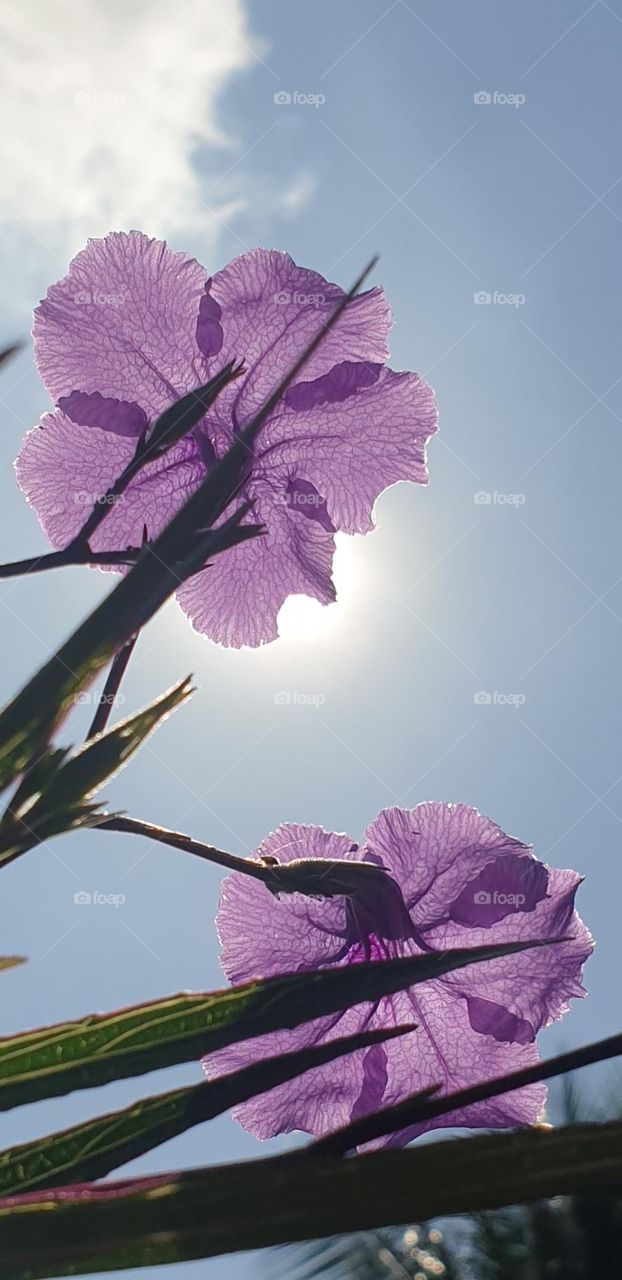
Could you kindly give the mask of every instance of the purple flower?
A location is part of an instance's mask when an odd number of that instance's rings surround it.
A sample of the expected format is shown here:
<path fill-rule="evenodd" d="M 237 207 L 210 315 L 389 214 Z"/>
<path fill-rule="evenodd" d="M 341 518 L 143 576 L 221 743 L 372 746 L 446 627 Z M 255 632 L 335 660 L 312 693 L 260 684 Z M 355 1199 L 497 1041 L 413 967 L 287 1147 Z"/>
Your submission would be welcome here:
<path fill-rule="evenodd" d="M 299 268 L 286 253 L 257 249 L 237 258 L 210 280 L 199 263 L 135 231 L 89 242 L 35 312 L 34 336 L 37 365 L 56 406 L 28 436 L 17 462 L 18 480 L 54 547 L 62 549 L 79 530 L 91 508 L 131 460 L 141 433 L 174 399 L 208 380 L 231 359 L 245 361 L 246 374 L 226 389 L 198 426 L 159 460 L 148 463 L 108 513 L 90 542 L 94 551 L 126 549 L 158 534 L 293 364 L 344 293 L 315 272 Z M 197 630 L 226 645 L 255 645 L 275 639 L 277 611 L 291 593 L 302 593 L 329 604 L 336 597 L 331 576 L 335 532 L 364 533 L 373 528 L 372 510 L 379 493 L 398 480 L 428 481 L 424 446 L 437 427 L 433 391 L 416 374 L 391 372 L 385 365 L 391 313 L 381 290 L 376 288 L 354 299 L 260 431 L 242 497 L 254 499 L 254 521 L 266 524 L 265 535 L 224 553 L 180 588 L 177 599 Z"/>
<path fill-rule="evenodd" d="M 236 873 L 224 879 L 217 921 L 225 973 L 232 982 L 376 959 L 505 941 L 569 937 L 568 941 L 471 966 L 390 997 L 282 1033 L 266 1035 L 215 1053 L 203 1061 L 207 1076 L 214 1077 L 258 1059 L 363 1030 L 416 1022 L 417 1031 L 338 1060 L 235 1108 L 234 1116 L 260 1139 L 297 1129 L 319 1135 L 436 1083 L 444 1094 L 537 1062 L 536 1032 L 566 1012 L 570 998 L 583 995 L 581 969 L 592 948 L 590 935 L 573 908 L 580 877 L 574 871 L 551 869 L 535 859 L 529 848 L 466 805 L 429 802 L 410 810 L 395 808 L 382 811 L 369 828 L 362 848 L 348 837 L 311 826 L 285 824 L 265 840 L 255 854 L 289 864 L 299 858 L 347 860 L 337 882 L 328 870 L 326 891 L 332 895 L 341 883 L 351 896 L 315 900 L 299 895 L 275 898 L 257 881 Z M 401 1146 L 426 1128 L 454 1126 L 497 1128 L 534 1122 L 541 1114 L 546 1095 L 545 1086 L 533 1085 L 406 1130 L 386 1141 Z M 378 884 L 379 868 L 385 868 L 384 887 Z"/>

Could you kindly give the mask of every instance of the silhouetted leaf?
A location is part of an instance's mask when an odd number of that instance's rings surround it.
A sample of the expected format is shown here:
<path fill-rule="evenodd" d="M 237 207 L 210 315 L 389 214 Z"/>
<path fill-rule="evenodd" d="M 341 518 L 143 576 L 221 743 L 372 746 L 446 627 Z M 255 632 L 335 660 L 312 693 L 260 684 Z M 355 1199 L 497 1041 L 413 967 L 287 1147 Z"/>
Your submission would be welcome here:
<path fill-rule="evenodd" d="M 23 1033 L 0 1040 L 0 1110 L 81 1089 L 198 1058 L 234 1042 L 295 1026 L 434 978 L 471 964 L 541 945 L 532 941 L 462 949 L 307 973 L 278 976 L 211 993 L 187 993 L 109 1013 Z"/>
<path fill-rule="evenodd" d="M 622 1122 L 586 1125 L 544 1132 L 534 1129 L 432 1143 L 405 1150 L 376 1152 L 351 1159 L 310 1162 L 295 1155 L 262 1160 L 41 1192 L 0 1200 L 0 1280 L 33 1280 L 179 1262 L 296 1241 L 457 1214 L 473 1213 L 546 1197 L 597 1191 L 622 1180 Z"/>
<path fill-rule="evenodd" d="M 137 713 L 120 722 L 111 729 L 90 738 L 78 750 L 56 749 L 47 751 L 32 769 L 27 772 L 0 824 L 0 866 L 5 865 L 24 852 L 55 835 L 77 828 L 96 824 L 102 813 L 99 805 L 90 803 L 91 799 L 106 781 L 110 780 L 138 749 L 155 727 L 188 697 L 192 691 L 190 681 L 186 679 Z"/>
<path fill-rule="evenodd" d="M 251 1097 L 347 1054 L 405 1033 L 413 1027 L 404 1027 L 361 1033 L 257 1063 L 222 1078 L 140 1100 L 124 1110 L 102 1116 L 49 1136 L 0 1152 L 0 1196 L 35 1189 L 100 1178 L 157 1146 Z"/>

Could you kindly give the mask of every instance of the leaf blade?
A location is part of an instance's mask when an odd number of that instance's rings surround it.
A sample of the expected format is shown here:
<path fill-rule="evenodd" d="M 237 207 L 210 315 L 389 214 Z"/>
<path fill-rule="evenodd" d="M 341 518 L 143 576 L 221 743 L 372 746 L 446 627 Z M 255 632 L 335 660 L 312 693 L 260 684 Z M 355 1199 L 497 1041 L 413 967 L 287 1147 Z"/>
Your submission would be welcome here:
<path fill-rule="evenodd" d="M 101 818 L 99 807 L 88 802 L 92 796 L 125 765 L 155 728 L 192 694 L 190 679 L 186 678 L 136 713 L 119 722 L 112 728 L 90 737 L 73 754 L 64 749 L 50 749 L 24 777 L 0 823 L 0 868 L 43 841 L 69 830 L 96 824 Z"/>
<path fill-rule="evenodd" d="M 0 1040 L 0 1110 L 135 1075 L 198 1058 L 234 1042 L 297 1025 L 391 993 L 463 967 L 543 944 L 523 942 L 465 949 L 302 974 L 285 975 L 211 993 L 186 993 L 103 1015 L 91 1015 L 77 1021 L 31 1031 Z"/>
<path fill-rule="evenodd" d="M 345 1161 L 309 1162 L 290 1156 L 39 1193 L 0 1200 L 0 1280 L 35 1280 L 184 1261 L 455 1214 L 478 1212 L 554 1196 L 597 1192 L 622 1180 L 622 1121 L 585 1125 L 543 1132 L 533 1129 L 440 1142 L 400 1151 L 383 1151 Z"/>
<path fill-rule="evenodd" d="M 143 1099 L 122 1110 L 104 1115 L 41 1139 L 0 1152 L 0 1197 L 41 1188 L 49 1188 L 69 1182 L 82 1182 L 100 1178 L 150 1150 L 244 1101 L 338 1058 L 413 1030 L 413 1026 L 361 1033 L 256 1063 L 221 1078 Z"/>

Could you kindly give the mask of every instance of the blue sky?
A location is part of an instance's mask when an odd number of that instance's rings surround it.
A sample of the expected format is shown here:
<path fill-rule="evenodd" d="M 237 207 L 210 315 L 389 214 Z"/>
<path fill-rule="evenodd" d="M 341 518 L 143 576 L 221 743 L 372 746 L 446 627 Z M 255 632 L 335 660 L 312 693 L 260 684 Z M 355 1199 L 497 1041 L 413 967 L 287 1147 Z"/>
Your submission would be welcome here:
<path fill-rule="evenodd" d="M 620 960 L 622 772 L 618 667 L 622 626 L 619 508 L 622 408 L 619 337 L 622 164 L 618 130 L 622 3 L 489 0 L 394 0 L 187 4 L 184 28 L 164 3 L 124 7 L 91 0 L 76 14 L 61 0 L 41 14 L 33 2 L 4 10 L 4 90 L 14 94 L 13 139 L 4 139 L 3 270 L 0 337 L 10 340 L 28 331 L 32 306 L 89 234 L 137 226 L 195 254 L 211 270 L 256 243 L 288 250 L 297 261 L 347 285 L 373 253 L 394 309 L 393 366 L 420 370 L 438 390 L 442 431 L 430 447 L 430 489 L 400 485 L 381 497 L 372 536 L 341 541 L 336 606 L 291 602 L 282 611 L 282 639 L 263 651 L 226 652 L 195 636 L 174 604 L 166 607 L 142 638 L 123 688 L 128 712 L 192 670 L 200 690 L 109 788 L 113 805 L 244 854 L 281 820 L 311 821 L 358 837 L 382 806 L 428 799 L 467 801 L 536 848 L 542 858 L 585 874 L 578 905 L 599 943 L 585 975 L 590 996 L 540 1039 L 545 1054 L 618 1030 L 609 994 Z M 93 833 L 68 837 L 32 853 L 5 872 L 2 950 L 27 953 L 30 963 L 5 979 L 5 1031 L 221 982 L 213 923 L 220 874 L 189 858 L 124 837 Z M 3 693 L 7 697 L 111 585 L 102 574 L 66 571 L 2 585 Z M 10 466 L 25 432 L 48 404 L 27 350 L 2 376 L 2 559 L 43 551 L 44 537 L 16 487 Z M 7 1144 L 199 1076 L 190 1066 L 8 1115 Z M 225 1117 L 135 1162 L 135 1170 L 170 1168 L 259 1154 L 258 1144 Z M 187 1264 L 183 1276 L 238 1279 L 252 1268 L 246 1259 Z M 78 907 L 72 896 L 81 889 L 126 895 L 123 907 Z M 87 706 L 75 714 L 76 735 L 89 718 Z"/>

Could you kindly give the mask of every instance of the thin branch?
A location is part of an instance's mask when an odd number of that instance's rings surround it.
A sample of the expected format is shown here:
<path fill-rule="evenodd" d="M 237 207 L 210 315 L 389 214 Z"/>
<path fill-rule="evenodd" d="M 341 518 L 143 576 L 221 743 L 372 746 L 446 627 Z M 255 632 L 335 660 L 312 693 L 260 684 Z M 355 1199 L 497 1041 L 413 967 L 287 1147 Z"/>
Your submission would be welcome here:
<path fill-rule="evenodd" d="M 42 555 L 0 565 L 0 580 L 41 572 L 61 567 L 75 567 L 89 565 L 123 565 L 130 566 L 135 564 L 141 548 L 128 548 L 122 551 L 92 551 L 88 546 L 80 547 L 72 543 L 69 547 Z"/>
<path fill-rule="evenodd" d="M 139 835 L 201 858 L 221 867 L 250 876 L 261 881 L 268 886 L 273 879 L 273 873 L 271 869 L 249 859 L 237 856 L 201 842 L 181 833 L 174 832 L 149 822 L 122 815 L 108 818 L 96 825 L 95 830 L 104 830 Z"/>
<path fill-rule="evenodd" d="M 113 660 L 94 717 L 85 738 L 86 742 L 105 729 L 109 718 L 122 680 L 133 652 L 138 636 L 136 632 L 117 653 Z"/>

